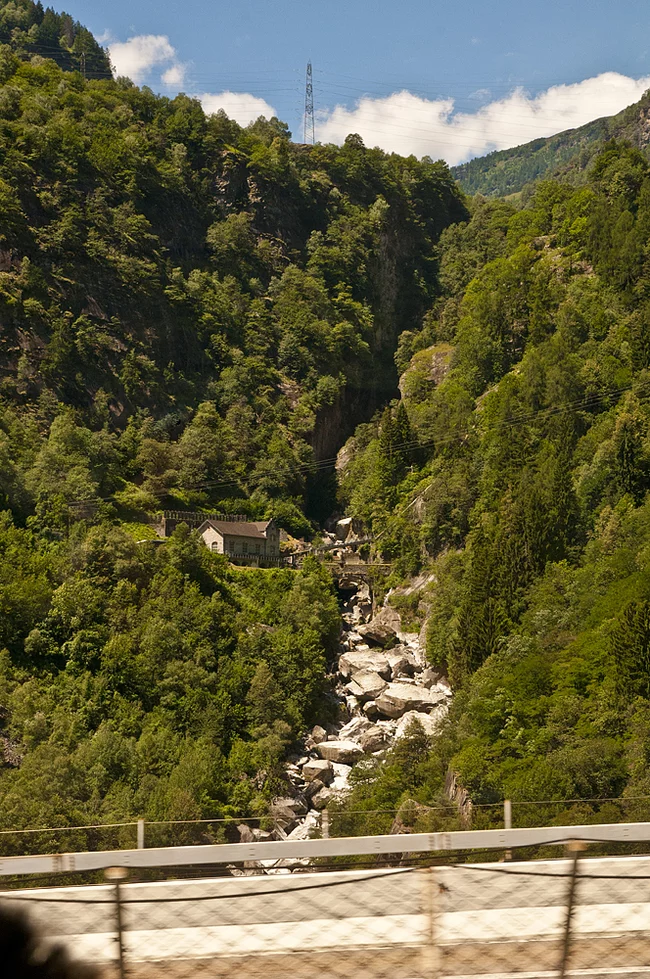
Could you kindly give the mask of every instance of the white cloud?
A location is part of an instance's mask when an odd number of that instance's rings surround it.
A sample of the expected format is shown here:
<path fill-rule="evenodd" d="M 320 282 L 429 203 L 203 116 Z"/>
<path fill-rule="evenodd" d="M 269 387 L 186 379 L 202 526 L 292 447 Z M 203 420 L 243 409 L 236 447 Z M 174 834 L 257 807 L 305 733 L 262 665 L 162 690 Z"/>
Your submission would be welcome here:
<path fill-rule="evenodd" d="M 277 114 L 274 108 L 262 99 L 247 93 L 237 93 L 228 91 L 215 94 L 207 93 L 198 96 L 207 115 L 216 114 L 221 108 L 232 119 L 244 126 L 262 115 L 269 118 Z"/>
<path fill-rule="evenodd" d="M 160 80 L 166 87 L 179 89 L 185 83 L 186 67 L 178 59 L 176 50 L 166 35 L 138 35 L 130 38 L 125 42 L 111 42 L 109 49 L 111 59 L 117 74 L 127 76 L 137 83 L 143 82 L 154 69 L 161 70 Z M 227 115 L 242 125 L 246 125 L 262 114 L 269 118 L 277 114 L 275 109 L 264 100 L 250 94 L 227 91 L 219 93 L 207 93 L 198 96 L 207 114 L 215 113 L 223 108 Z"/>
<path fill-rule="evenodd" d="M 554 86 L 532 98 L 521 88 L 470 113 L 454 112 L 454 99 L 426 100 L 403 90 L 381 99 L 363 97 L 352 110 L 340 105 L 319 114 L 317 133 L 318 141 L 341 143 L 349 133 L 359 133 L 367 145 L 379 146 L 388 151 L 444 159 L 452 165 L 496 149 L 504 149 L 579 126 L 600 117 L 614 114 L 639 99 L 650 86 L 650 77 L 635 79 L 613 72 L 607 72 L 578 83 Z"/>
<path fill-rule="evenodd" d="M 164 72 L 161 77 L 162 82 L 167 86 L 179 88 L 183 85 L 185 78 L 185 66 L 177 62 Z"/>
<path fill-rule="evenodd" d="M 138 35 L 130 38 L 125 42 L 115 42 L 110 44 L 109 49 L 110 58 L 116 70 L 117 75 L 127 76 L 137 83 L 141 82 L 151 69 L 176 60 L 176 52 L 166 35 Z M 173 71 L 175 66 L 168 70 Z"/>

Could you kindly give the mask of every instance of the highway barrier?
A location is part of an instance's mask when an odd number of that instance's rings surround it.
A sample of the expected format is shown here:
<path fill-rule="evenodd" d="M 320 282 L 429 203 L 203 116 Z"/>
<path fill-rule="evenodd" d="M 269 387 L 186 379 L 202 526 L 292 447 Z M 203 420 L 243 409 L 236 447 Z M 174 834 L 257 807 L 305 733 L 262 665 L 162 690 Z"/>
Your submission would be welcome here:
<path fill-rule="evenodd" d="M 430 977 L 604 977 L 650 975 L 650 854 L 650 823 L 408 835 L 50 855 L 5 858 L 0 864 L 6 887 L 0 894 L 0 907 L 24 910 L 41 930 L 45 943 L 61 943 L 78 959 L 93 964 L 106 979 L 205 979 L 219 977 L 238 979 L 352 979 L 412 979 Z M 597 847 L 633 851 L 619 856 L 589 856 Z M 97 876 L 94 884 L 74 885 L 83 873 Z M 552 858 L 539 858 L 539 847 L 551 847 Z M 534 846 L 538 859 L 524 859 Z"/>

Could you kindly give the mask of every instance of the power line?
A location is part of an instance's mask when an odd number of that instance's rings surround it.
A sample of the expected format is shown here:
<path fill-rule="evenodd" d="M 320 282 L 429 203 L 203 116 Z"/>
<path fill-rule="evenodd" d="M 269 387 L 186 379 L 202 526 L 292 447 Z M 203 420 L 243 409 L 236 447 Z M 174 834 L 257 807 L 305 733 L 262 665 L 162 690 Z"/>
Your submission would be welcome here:
<path fill-rule="evenodd" d="M 490 434 L 521 426 L 540 418 L 549 418 L 562 413 L 594 408 L 609 399 L 616 398 L 633 390 L 632 384 L 622 387 L 526 412 L 519 412 L 490 426 Z M 196 490 L 238 487 L 276 476 L 307 477 L 336 468 L 337 456 L 283 467 L 278 466 L 225 480 L 210 480 L 197 484 L 192 488 Z M 445 436 L 433 437 L 423 440 L 415 438 L 392 444 L 392 450 L 417 450 L 465 442 L 471 436 L 477 433 L 477 426 Z M 68 506 L 81 506 L 102 501 L 107 502 L 114 500 L 114 495 L 97 499 L 68 502 Z M 405 508 L 404 513 L 427 491 L 425 486 Z M 638 394 L 639 401 L 650 399 L 650 391 L 646 394 Z"/>

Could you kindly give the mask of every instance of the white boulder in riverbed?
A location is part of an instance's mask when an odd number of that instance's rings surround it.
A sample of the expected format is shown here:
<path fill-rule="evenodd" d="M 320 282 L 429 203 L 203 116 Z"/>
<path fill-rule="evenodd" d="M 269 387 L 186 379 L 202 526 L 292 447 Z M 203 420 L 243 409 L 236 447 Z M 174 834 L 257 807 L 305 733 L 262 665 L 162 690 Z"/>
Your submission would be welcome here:
<path fill-rule="evenodd" d="M 326 808 L 330 801 L 335 795 L 334 789 L 323 787 L 311 798 L 311 804 L 316 810 L 320 811 Z"/>
<path fill-rule="evenodd" d="M 327 732 L 325 728 L 317 724 L 311 731 L 310 739 L 313 744 L 317 744 L 327 739 Z"/>
<path fill-rule="evenodd" d="M 335 776 L 334 780 L 329 787 L 333 792 L 344 794 L 349 791 L 349 778 L 352 771 L 351 765 L 333 763 L 333 765 Z"/>
<path fill-rule="evenodd" d="M 385 716 L 392 718 L 398 718 L 409 711 L 420 711 L 427 712 L 446 700 L 445 693 L 427 689 L 412 683 L 396 682 L 388 685 L 375 700 L 377 710 Z"/>
<path fill-rule="evenodd" d="M 352 675 L 351 682 L 347 684 L 346 690 L 355 697 L 362 701 L 375 699 L 387 685 L 387 681 L 377 673 L 370 670 L 364 669 Z"/>
<path fill-rule="evenodd" d="M 371 721 L 375 721 L 381 718 L 382 715 L 377 706 L 376 701 L 372 700 L 363 704 L 362 709 L 367 718 Z"/>
<path fill-rule="evenodd" d="M 422 669 L 415 655 L 408 647 L 402 645 L 394 648 L 386 653 L 386 657 L 390 666 L 393 679 L 404 676 L 412 676 Z"/>
<path fill-rule="evenodd" d="M 350 765 L 359 760 L 363 756 L 363 751 L 359 743 L 348 740 L 335 740 L 321 743 L 315 748 L 321 757 L 332 762 L 346 765 Z"/>
<path fill-rule="evenodd" d="M 302 840 L 309 839 L 316 830 L 318 826 L 320 818 L 317 811 L 308 812 L 303 821 L 290 832 L 287 837 L 288 840 Z"/>
<path fill-rule="evenodd" d="M 360 744 L 364 752 L 369 754 L 382 750 L 388 746 L 389 738 L 388 732 L 383 728 L 377 725 L 373 725 L 360 735 Z"/>
<path fill-rule="evenodd" d="M 388 681 L 391 675 L 390 666 L 386 657 L 383 653 L 373 650 L 361 650 L 357 650 L 344 653 L 340 658 L 338 666 L 340 673 L 347 678 L 360 671 L 372 671 Z"/>
<path fill-rule="evenodd" d="M 341 728 L 339 732 L 339 740 L 349 740 L 359 742 L 361 734 L 371 726 L 371 722 L 363 715 L 359 715 L 354 717 Z"/>
<path fill-rule="evenodd" d="M 417 711 L 409 711 L 404 714 L 398 722 L 395 734 L 396 739 L 402 738 L 408 735 L 413 722 L 420 724 L 425 734 L 429 737 L 433 735 L 438 731 L 441 721 L 446 713 L 446 705 L 434 709 L 433 713 L 425 713 Z"/>
<path fill-rule="evenodd" d="M 302 772 L 303 776 L 306 781 L 312 781 L 314 778 L 320 780 L 324 785 L 328 785 L 334 778 L 334 773 L 331 761 L 326 759 L 310 759 L 303 767 Z"/>
<path fill-rule="evenodd" d="M 290 832 L 294 828 L 297 823 L 299 818 L 307 814 L 308 810 L 306 802 L 303 798 L 297 797 L 295 798 L 278 798 L 274 800 L 270 807 L 270 811 L 276 825 L 286 832 Z"/>

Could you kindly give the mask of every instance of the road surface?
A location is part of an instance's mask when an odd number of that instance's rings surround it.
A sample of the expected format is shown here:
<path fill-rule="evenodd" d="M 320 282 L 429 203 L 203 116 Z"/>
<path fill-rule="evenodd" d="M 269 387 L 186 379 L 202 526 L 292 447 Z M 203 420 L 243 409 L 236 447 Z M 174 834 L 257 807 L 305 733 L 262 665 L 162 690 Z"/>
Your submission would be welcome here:
<path fill-rule="evenodd" d="M 191 977 L 226 976 L 236 979 L 325 979 L 360 975 L 369 979 L 413 979 L 434 976 L 545 977 L 558 975 L 567 918 L 569 860 L 434 868 L 430 870 L 371 870 L 122 884 L 120 889 L 124 960 L 130 977 L 182 979 Z M 567 974 L 593 977 L 638 976 L 650 979 L 650 857 L 582 859 L 571 926 L 571 955 Z M 107 975 L 115 975 L 118 950 L 114 885 L 0 892 L 1 899 L 29 910 L 49 940 L 66 943 L 76 957 L 99 964 Z"/>

